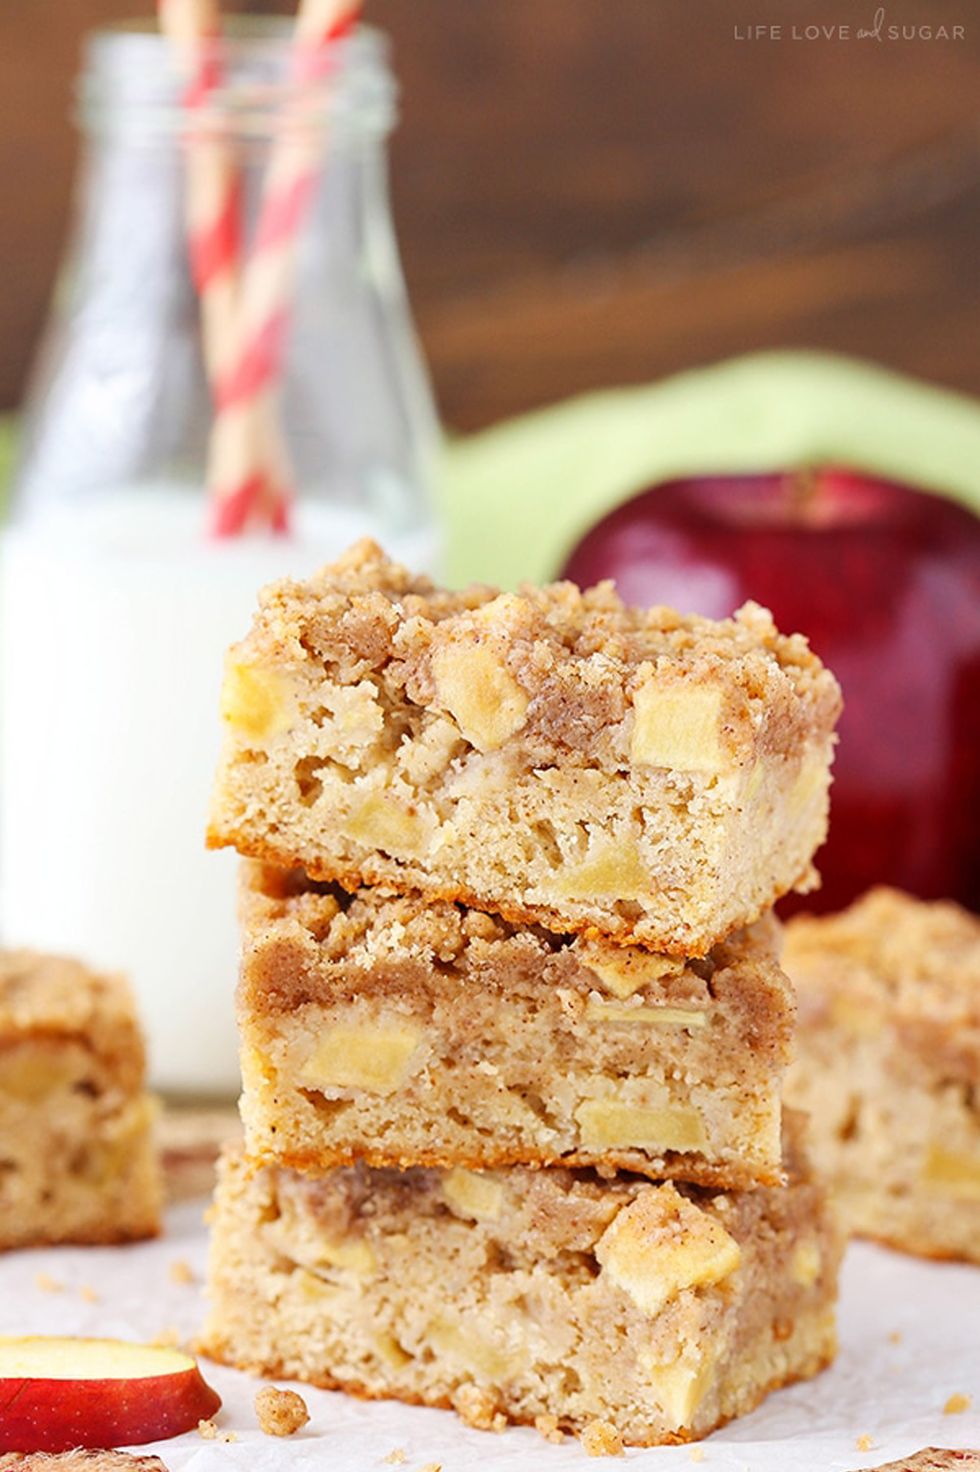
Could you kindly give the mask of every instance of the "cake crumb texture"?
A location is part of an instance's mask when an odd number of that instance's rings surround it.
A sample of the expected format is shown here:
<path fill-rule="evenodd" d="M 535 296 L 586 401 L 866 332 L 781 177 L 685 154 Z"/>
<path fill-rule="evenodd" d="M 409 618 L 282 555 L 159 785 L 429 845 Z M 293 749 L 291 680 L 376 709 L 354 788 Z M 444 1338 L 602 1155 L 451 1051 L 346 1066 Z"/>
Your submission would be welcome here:
<path fill-rule="evenodd" d="M 3 1141 L 3 1169 L 0 1173 L 0 1249 L 59 1243 L 114 1243 L 155 1235 L 160 1229 L 161 1181 L 153 1134 L 157 1106 L 144 1091 L 144 1052 L 130 989 L 120 977 L 94 973 L 75 961 L 22 951 L 0 951 L 0 1137 Z"/>
<path fill-rule="evenodd" d="M 876 888 L 838 915 L 793 918 L 787 926 L 783 964 L 798 992 L 799 1018 L 797 1056 L 787 1075 L 786 1100 L 811 1115 L 811 1146 L 817 1164 L 833 1181 L 851 1231 L 922 1256 L 980 1261 L 980 1117 L 975 1106 L 980 1088 L 980 919 L 950 902 L 924 902 L 889 888 Z"/>
<path fill-rule="evenodd" d="M 249 1153 L 312 1172 L 360 1159 L 373 1166 L 458 1164 L 454 1184 L 481 1211 L 473 1171 L 514 1163 L 601 1166 L 734 1188 L 782 1179 L 780 1129 L 782 1085 L 792 1046 L 796 996 L 776 960 L 779 932 L 771 917 L 725 939 L 700 960 L 685 960 L 526 927 L 446 902 L 362 890 L 354 894 L 247 861 L 241 879 L 243 950 L 238 1003 L 243 1079 L 242 1111 Z"/>
<path fill-rule="evenodd" d="M 373 543 L 363 542 L 306 582 L 284 581 L 264 589 L 252 631 L 229 654 L 222 700 L 225 738 L 212 804 L 208 842 L 352 888 L 371 883 L 463 903 L 562 933 L 602 935 L 673 954 L 701 956 L 729 932 L 752 922 L 788 889 L 813 885 L 812 855 L 826 834 L 828 779 L 841 692 L 802 637 L 780 635 L 767 611 L 751 604 L 719 623 L 661 608 L 642 611 L 625 607 L 607 582 L 583 593 L 568 582 L 506 594 L 482 586 L 449 593 L 391 563 Z"/>
<path fill-rule="evenodd" d="M 594 1422 L 609 1423 L 625 1444 L 651 1445 L 695 1439 L 755 1406 L 771 1388 L 817 1373 L 835 1354 L 834 1304 L 841 1243 L 835 1221 L 792 1139 L 786 1148 L 789 1185 L 728 1194 L 623 1175 L 607 1181 L 589 1171 L 509 1169 L 489 1173 L 500 1194 L 496 1214 L 476 1216 L 446 1191 L 450 1172 L 433 1169 L 385 1170 L 356 1166 L 309 1177 L 230 1153 L 223 1161 L 209 1271 L 210 1315 L 202 1340 L 205 1353 L 253 1373 L 455 1409 L 469 1424 L 490 1430 L 514 1421 L 582 1435 Z"/>

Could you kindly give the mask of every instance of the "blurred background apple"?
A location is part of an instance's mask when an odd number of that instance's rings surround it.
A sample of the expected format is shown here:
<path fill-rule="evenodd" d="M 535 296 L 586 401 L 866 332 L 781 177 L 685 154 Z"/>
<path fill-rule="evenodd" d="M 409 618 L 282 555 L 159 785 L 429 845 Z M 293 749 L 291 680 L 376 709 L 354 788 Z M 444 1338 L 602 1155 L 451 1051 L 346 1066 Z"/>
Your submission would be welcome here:
<path fill-rule="evenodd" d="M 833 786 L 831 836 L 817 858 L 824 887 L 792 907 L 836 910 L 874 882 L 890 882 L 926 898 L 948 896 L 980 909 L 980 517 L 941 497 L 843 470 L 826 469 L 787 474 L 716 476 L 675 481 L 648 489 L 604 517 L 576 546 L 563 572 L 584 586 L 613 577 L 624 600 L 639 604 L 662 602 L 715 617 L 726 616 L 748 598 L 769 606 L 783 631 L 802 631 L 842 683 L 845 700 Z"/>

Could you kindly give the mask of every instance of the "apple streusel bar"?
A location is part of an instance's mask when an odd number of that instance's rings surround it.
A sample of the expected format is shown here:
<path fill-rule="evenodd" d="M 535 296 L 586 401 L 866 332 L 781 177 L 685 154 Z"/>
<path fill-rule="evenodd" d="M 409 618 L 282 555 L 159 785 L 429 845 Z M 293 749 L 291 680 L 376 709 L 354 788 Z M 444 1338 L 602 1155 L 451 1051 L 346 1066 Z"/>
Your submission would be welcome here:
<path fill-rule="evenodd" d="M 703 959 L 690 961 L 526 927 L 449 903 L 363 890 L 353 894 L 248 860 L 241 879 L 243 954 L 239 1001 L 247 1151 L 302 1169 L 316 1170 L 361 1159 L 374 1166 L 548 1164 L 559 1162 L 737 1188 L 781 1180 L 781 1093 L 796 1012 L 792 990 L 775 959 L 779 930 L 771 917 L 719 944 Z"/>
<path fill-rule="evenodd" d="M 483 1174 L 463 1169 L 372 1170 L 360 1164 L 309 1177 L 233 1153 L 224 1159 L 214 1212 L 210 1275 L 211 1312 L 204 1334 L 204 1352 L 251 1372 L 303 1380 L 360 1394 L 454 1407 L 476 1425 L 553 1418 L 552 1423 L 579 1434 L 595 1420 L 610 1423 L 626 1443 L 646 1445 L 695 1439 L 756 1406 L 769 1390 L 821 1370 L 835 1355 L 835 1296 L 841 1244 L 833 1217 L 798 1156 L 788 1161 L 789 1185 L 723 1195 L 621 1175 L 607 1182 L 590 1172 L 512 1168 Z"/>
<path fill-rule="evenodd" d="M 128 986 L 118 977 L 94 974 L 77 962 L 24 951 L 0 951 L 0 1249 L 58 1242 L 112 1243 L 154 1235 L 160 1227 L 161 1185 L 152 1135 L 155 1105 L 143 1091 L 144 1052 Z"/>
<path fill-rule="evenodd" d="M 569 582 L 502 595 L 484 587 L 449 593 L 391 563 L 373 543 L 364 542 L 305 583 L 284 581 L 265 589 L 251 633 L 229 655 L 222 700 L 226 734 L 211 811 L 209 843 L 349 886 L 381 884 L 494 911 L 517 923 L 637 943 L 670 955 L 699 956 L 736 928 L 750 924 L 785 891 L 812 883 L 811 857 L 825 835 L 830 762 L 840 699 L 837 684 L 800 636 L 782 637 L 765 610 L 748 604 L 728 621 L 625 608 L 608 583 L 583 593 Z"/>
<path fill-rule="evenodd" d="M 922 902 L 894 890 L 878 887 L 839 915 L 794 918 L 787 927 L 783 963 L 798 991 L 800 1014 L 796 1058 L 787 1077 L 787 1099 L 811 1113 L 811 1147 L 817 1164 L 833 1181 L 852 1231 L 916 1254 L 980 1261 L 980 920 L 951 902 Z"/>

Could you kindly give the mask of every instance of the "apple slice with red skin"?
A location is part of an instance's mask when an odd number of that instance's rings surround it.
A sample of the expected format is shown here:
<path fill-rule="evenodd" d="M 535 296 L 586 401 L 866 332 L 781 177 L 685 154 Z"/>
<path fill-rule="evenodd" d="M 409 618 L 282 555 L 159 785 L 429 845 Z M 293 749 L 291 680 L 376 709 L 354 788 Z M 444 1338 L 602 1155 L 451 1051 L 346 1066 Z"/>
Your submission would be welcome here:
<path fill-rule="evenodd" d="M 168 1439 L 196 1427 L 199 1421 L 213 1416 L 221 1404 L 220 1397 L 206 1384 L 193 1357 L 174 1349 L 102 1339 L 0 1336 L 0 1451 L 58 1452 L 77 1447 L 114 1448 Z"/>

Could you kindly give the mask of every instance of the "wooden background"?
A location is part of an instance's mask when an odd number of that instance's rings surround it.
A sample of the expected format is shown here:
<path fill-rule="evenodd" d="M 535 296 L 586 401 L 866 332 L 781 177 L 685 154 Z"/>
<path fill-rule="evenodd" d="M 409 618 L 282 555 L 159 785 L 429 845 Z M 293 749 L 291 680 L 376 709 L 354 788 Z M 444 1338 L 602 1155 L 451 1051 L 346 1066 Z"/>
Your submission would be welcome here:
<path fill-rule="evenodd" d="M 875 5 L 862 0 L 369 0 L 369 16 L 393 34 L 404 116 L 393 146 L 395 208 L 406 271 L 444 418 L 467 429 L 589 387 L 635 381 L 764 345 L 822 346 L 862 354 L 936 381 L 980 393 L 980 120 L 980 13 L 974 0 L 904 0 L 886 7 L 886 24 L 962 24 L 967 37 L 956 41 L 793 41 L 792 26 L 873 23 Z M 47 301 L 66 218 L 75 141 L 68 117 L 80 35 L 89 26 L 152 8 L 139 0 L 4 0 L 0 8 L 0 168 L 5 185 L 0 230 L 0 407 L 16 404 Z M 782 23 L 781 41 L 738 41 L 733 28 L 755 22 Z"/>

